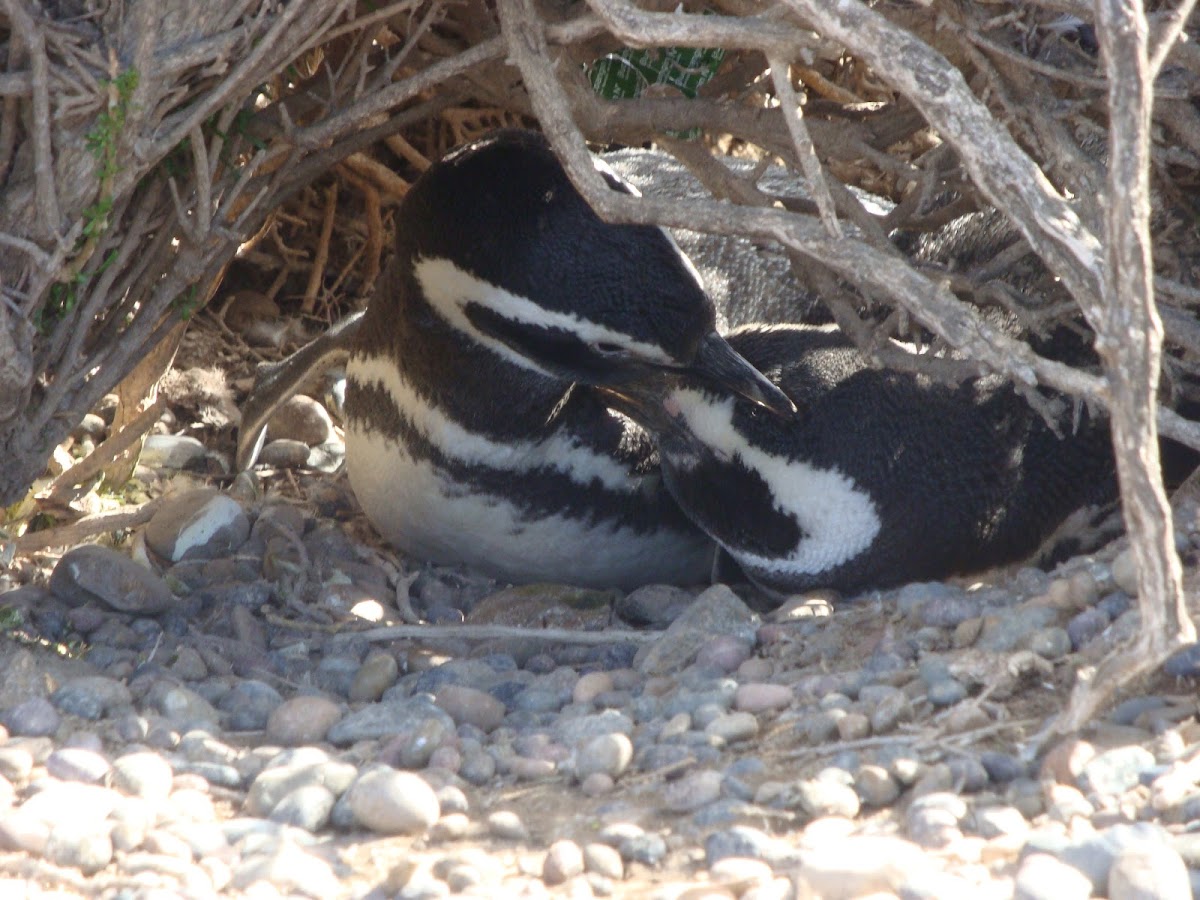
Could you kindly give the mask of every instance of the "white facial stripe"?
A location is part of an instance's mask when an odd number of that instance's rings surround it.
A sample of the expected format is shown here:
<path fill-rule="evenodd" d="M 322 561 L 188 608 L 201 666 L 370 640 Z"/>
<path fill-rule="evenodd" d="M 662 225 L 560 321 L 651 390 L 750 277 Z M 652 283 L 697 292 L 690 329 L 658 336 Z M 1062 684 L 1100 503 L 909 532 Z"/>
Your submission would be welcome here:
<path fill-rule="evenodd" d="M 347 377 L 365 385 L 375 385 L 386 392 L 412 424 L 446 455 L 469 464 L 483 464 L 494 468 L 518 471 L 542 467 L 555 468 L 583 486 L 597 480 L 605 487 L 616 491 L 635 492 L 638 488 L 638 479 L 609 456 L 597 452 L 556 431 L 540 441 L 511 441 L 499 443 L 469 431 L 418 396 L 394 364 L 386 360 L 355 355 L 347 364 Z"/>
<path fill-rule="evenodd" d="M 848 561 L 868 548 L 879 532 L 881 524 L 874 501 L 848 477 L 835 469 L 825 470 L 770 454 L 750 444 L 733 426 L 734 398 L 715 401 L 697 390 L 677 390 L 672 396 L 686 425 L 699 440 L 725 459 L 738 458 L 764 478 L 776 500 L 777 510 L 794 517 L 807 535 L 791 555 L 783 559 L 763 557 L 730 547 L 725 547 L 742 564 L 784 574 L 807 575 L 818 574 Z"/>
<path fill-rule="evenodd" d="M 539 327 L 562 329 L 591 344 L 610 343 L 623 348 L 643 361 L 669 366 L 677 364 L 663 349 L 655 345 L 635 340 L 615 330 L 573 314 L 549 310 L 526 298 L 516 295 L 460 269 L 449 260 L 438 258 L 423 258 L 416 261 L 414 268 L 415 276 L 430 304 L 451 324 L 505 357 L 524 366 L 546 374 L 532 361 L 522 357 L 502 342 L 480 332 L 467 318 L 464 307 L 471 302 L 487 308 L 512 321 Z"/>

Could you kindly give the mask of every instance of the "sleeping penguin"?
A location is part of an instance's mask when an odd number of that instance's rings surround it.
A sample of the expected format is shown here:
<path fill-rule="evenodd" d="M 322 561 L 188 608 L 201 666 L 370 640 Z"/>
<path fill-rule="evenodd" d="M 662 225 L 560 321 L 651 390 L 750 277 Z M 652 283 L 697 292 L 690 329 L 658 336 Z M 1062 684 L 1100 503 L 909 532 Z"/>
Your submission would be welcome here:
<path fill-rule="evenodd" d="M 728 335 L 730 345 L 797 403 L 795 416 L 780 416 L 742 400 L 726 388 L 692 377 L 653 372 L 605 390 L 613 406 L 650 429 L 658 442 L 665 484 L 687 515 L 726 550 L 754 583 L 777 597 L 820 586 L 847 593 L 979 571 L 1029 558 L 1074 514 L 1115 505 L 1117 486 L 1107 422 L 1089 414 L 1054 431 L 1001 377 L 979 377 L 952 387 L 913 373 L 873 369 L 836 329 L 799 325 L 745 326 Z"/>

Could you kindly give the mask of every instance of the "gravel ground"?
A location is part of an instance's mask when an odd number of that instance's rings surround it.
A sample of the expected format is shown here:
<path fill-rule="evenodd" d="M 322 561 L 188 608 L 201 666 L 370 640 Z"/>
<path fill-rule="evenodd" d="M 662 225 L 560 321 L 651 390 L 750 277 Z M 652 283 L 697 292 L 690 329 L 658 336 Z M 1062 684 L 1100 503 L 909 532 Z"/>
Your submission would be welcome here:
<path fill-rule="evenodd" d="M 1137 630 L 1131 560 L 1116 548 L 1047 573 L 1027 568 L 972 582 L 919 584 L 834 604 L 822 593 L 797 597 L 777 612 L 755 613 L 753 592 L 739 587 L 645 587 L 626 595 L 549 584 L 511 588 L 457 570 L 409 564 L 373 539 L 342 481 L 289 466 L 337 467 L 341 444 L 329 417 L 316 401 L 299 400 L 273 431 L 266 458 L 278 467 L 262 479 L 217 477 L 223 460 L 193 438 L 154 437 L 139 474 L 152 495 L 165 495 L 146 525 L 109 542 L 19 556 L 0 578 L 7 633 L 0 641 L 0 897 L 499 897 L 794 898 L 1186 898 L 1200 889 L 1200 728 L 1193 682 L 1200 655 L 1180 653 L 1162 676 L 1123 697 L 1086 735 L 1056 742 L 1035 759 L 1024 753 L 1083 665 L 1093 665 Z"/>

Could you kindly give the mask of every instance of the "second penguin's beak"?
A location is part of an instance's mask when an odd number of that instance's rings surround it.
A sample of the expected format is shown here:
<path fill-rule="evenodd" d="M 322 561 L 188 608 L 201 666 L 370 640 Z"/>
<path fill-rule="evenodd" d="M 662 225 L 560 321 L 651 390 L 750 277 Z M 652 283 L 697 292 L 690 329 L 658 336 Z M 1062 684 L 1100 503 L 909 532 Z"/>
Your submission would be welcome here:
<path fill-rule="evenodd" d="M 791 416 L 797 409 L 794 403 L 783 391 L 764 376 L 732 347 L 727 341 L 714 331 L 702 339 L 693 362 L 690 366 L 685 367 L 684 372 L 732 392 L 781 416 Z"/>

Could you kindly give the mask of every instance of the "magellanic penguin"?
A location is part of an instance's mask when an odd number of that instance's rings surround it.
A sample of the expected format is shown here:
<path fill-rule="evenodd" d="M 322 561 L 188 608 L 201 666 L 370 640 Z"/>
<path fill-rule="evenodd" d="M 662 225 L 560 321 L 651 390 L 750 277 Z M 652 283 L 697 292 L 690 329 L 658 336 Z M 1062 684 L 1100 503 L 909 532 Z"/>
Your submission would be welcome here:
<path fill-rule="evenodd" d="M 366 515 L 385 539 L 420 560 L 465 565 L 509 582 L 550 581 L 629 588 L 652 582 L 694 583 L 707 577 L 713 544 L 683 516 L 661 484 L 654 444 L 640 427 L 605 406 L 590 385 L 620 382 L 630 371 L 663 370 L 694 373 L 758 404 L 790 411 L 791 401 L 740 357 L 716 331 L 715 309 L 690 263 L 663 229 L 603 223 L 576 191 L 543 138 L 509 130 L 456 150 L 424 173 L 408 193 L 397 215 L 398 231 L 394 255 L 363 316 L 314 355 L 347 350 L 346 451 L 349 481 Z M 243 437 L 242 463 L 253 457 L 251 427 Z M 614 190 L 632 190 L 609 172 L 604 173 Z M 270 403 L 263 400 L 252 420 L 261 422 Z"/>
<path fill-rule="evenodd" d="M 953 388 L 912 373 L 872 369 L 839 331 L 809 326 L 747 326 L 727 336 L 732 347 L 782 388 L 799 406 L 795 416 L 778 416 L 747 403 L 709 380 L 647 371 L 641 380 L 608 390 L 610 401 L 653 431 L 659 444 L 665 481 L 684 511 L 734 558 L 749 578 L 770 594 L 781 596 L 816 587 L 833 588 L 845 594 L 976 571 L 1029 558 L 1072 514 L 1115 502 L 1117 485 L 1106 424 L 1087 415 L 1074 431 L 1068 421 L 1060 438 L 1001 377 L 982 377 Z"/>

